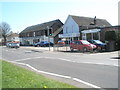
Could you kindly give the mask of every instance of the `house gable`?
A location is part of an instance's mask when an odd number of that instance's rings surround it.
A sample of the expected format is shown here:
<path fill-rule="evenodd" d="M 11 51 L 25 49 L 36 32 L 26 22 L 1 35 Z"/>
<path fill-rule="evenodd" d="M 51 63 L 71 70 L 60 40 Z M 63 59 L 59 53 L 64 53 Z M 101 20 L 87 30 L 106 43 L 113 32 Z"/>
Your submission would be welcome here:
<path fill-rule="evenodd" d="M 76 38 L 80 38 L 81 39 L 82 38 L 82 34 L 81 31 L 91 29 L 99 29 L 111 26 L 111 25 L 108 21 L 104 19 L 100 19 L 96 18 L 96 15 L 94 18 L 79 16 L 69 15 L 64 25 L 63 30 L 63 34 L 60 34 L 59 37 L 62 38 L 69 38 L 73 39 Z"/>
<path fill-rule="evenodd" d="M 63 27 L 63 32 L 64 34 L 73 33 L 79 33 L 79 28 L 78 24 L 74 21 L 70 15 L 69 15 Z"/>

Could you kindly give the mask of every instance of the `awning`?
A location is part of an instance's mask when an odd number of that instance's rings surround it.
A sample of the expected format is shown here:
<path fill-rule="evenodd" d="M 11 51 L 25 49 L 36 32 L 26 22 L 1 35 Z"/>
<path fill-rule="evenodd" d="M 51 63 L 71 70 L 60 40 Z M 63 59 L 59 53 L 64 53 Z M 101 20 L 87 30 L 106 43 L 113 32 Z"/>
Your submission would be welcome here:
<path fill-rule="evenodd" d="M 91 29 L 89 30 L 80 31 L 82 32 L 82 34 L 92 33 L 96 33 L 102 30 L 100 29 Z"/>
<path fill-rule="evenodd" d="M 79 37 L 80 35 L 80 33 L 70 33 L 66 34 L 59 34 L 59 38 L 64 38 L 75 37 Z"/>

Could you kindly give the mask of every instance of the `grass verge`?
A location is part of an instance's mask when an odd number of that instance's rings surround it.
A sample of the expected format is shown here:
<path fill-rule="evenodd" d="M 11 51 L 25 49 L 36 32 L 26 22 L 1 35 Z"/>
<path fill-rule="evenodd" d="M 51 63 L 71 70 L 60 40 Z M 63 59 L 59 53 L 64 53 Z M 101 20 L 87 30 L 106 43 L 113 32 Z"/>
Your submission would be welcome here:
<path fill-rule="evenodd" d="M 23 68 L 15 65 L 11 63 L 4 61 L 2 61 L 2 88 L 75 88 L 77 87 L 64 83 L 60 82 L 50 79 L 47 78 L 41 75 L 36 73 Z"/>

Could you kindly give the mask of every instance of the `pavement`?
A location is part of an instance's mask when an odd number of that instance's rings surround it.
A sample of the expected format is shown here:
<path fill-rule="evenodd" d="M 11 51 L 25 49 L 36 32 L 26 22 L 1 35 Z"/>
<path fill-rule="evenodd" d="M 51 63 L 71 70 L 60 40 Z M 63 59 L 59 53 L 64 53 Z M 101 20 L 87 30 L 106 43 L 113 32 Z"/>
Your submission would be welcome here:
<path fill-rule="evenodd" d="M 70 51 L 70 50 L 69 46 L 63 47 L 56 47 L 58 46 L 54 47 L 40 47 L 28 46 L 21 46 L 20 48 L 32 49 L 37 50 L 52 51 Z"/>
<path fill-rule="evenodd" d="M 78 51 L 71 52 L 69 46 L 63 47 L 40 47 L 26 46 L 22 46 L 19 48 L 24 48 L 38 51 L 44 51 L 57 52 L 71 53 L 74 54 L 74 53 L 78 54 L 83 53 Z M 102 55 L 113 55 L 115 59 L 116 58 L 117 59 L 118 58 L 119 60 L 120 55 L 120 51 L 114 51 L 110 52 L 92 52 L 94 53 L 87 52 L 83 54 L 99 55 L 97 54 Z"/>

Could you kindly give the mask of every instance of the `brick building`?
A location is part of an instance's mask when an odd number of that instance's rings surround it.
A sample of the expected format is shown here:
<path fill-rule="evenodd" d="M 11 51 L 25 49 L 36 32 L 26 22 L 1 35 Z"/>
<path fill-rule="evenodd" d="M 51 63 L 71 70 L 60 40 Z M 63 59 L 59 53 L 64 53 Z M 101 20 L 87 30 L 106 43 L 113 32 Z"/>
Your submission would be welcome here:
<path fill-rule="evenodd" d="M 58 18 L 57 20 L 55 20 L 48 22 L 44 23 L 31 26 L 30 26 L 26 28 L 21 32 L 20 32 L 19 36 L 20 34 L 21 41 L 20 41 L 22 45 L 33 45 L 35 43 L 42 41 L 48 41 L 48 33 L 49 32 L 50 35 L 49 36 L 50 36 L 50 41 L 54 43 L 55 43 L 59 40 L 58 35 L 60 33 L 62 33 L 62 28 L 60 28 L 64 25 L 63 24 Z"/>

